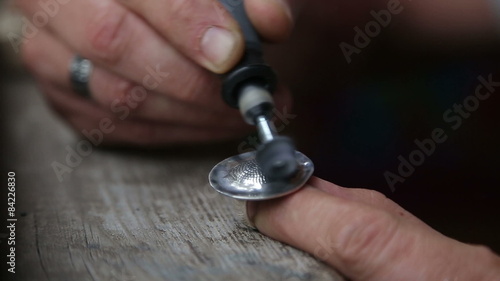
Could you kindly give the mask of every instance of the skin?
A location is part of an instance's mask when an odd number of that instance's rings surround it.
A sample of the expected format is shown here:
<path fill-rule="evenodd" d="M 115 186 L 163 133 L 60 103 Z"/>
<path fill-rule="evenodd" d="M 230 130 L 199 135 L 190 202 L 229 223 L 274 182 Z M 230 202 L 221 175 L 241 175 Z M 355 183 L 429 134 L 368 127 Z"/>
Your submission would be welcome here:
<path fill-rule="evenodd" d="M 78 132 L 91 131 L 99 127 L 99 122 L 104 118 L 111 118 L 117 129 L 105 135 L 103 144 L 113 144 L 158 146 L 226 140 L 243 136 L 252 128 L 244 123 L 238 111 L 227 106 L 220 97 L 220 78 L 214 73 L 224 73 L 233 67 L 243 54 L 243 40 L 235 21 L 216 0 L 193 0 L 189 1 L 171 0 L 158 1 L 146 0 L 71 0 L 67 4 L 59 5 L 58 10 L 39 31 L 34 37 L 24 41 L 22 49 L 22 56 L 27 67 L 34 75 L 52 107 Z M 371 20 L 370 10 L 386 9 L 387 2 L 381 0 L 353 3 L 329 1 L 269 0 L 248 0 L 244 1 L 250 20 L 267 42 L 280 42 L 288 38 L 293 29 L 295 18 L 304 10 L 302 21 L 325 27 L 345 26 L 351 32 L 352 27 Z M 494 33 L 495 24 L 488 1 L 455 1 L 451 10 L 448 2 L 424 0 L 417 3 L 402 2 L 405 8 L 401 29 L 403 35 L 418 32 L 421 43 L 431 41 L 439 34 L 439 47 L 448 40 L 455 44 L 455 38 L 473 38 L 480 30 L 487 34 Z M 76 53 L 91 60 L 96 65 L 89 83 L 92 100 L 85 100 L 73 92 L 68 78 L 68 64 Z M 236 38 L 233 46 L 222 56 L 207 55 L 203 50 L 203 35 L 215 27 L 223 29 Z M 36 13 L 46 13 L 36 0 L 15 0 L 15 5 L 22 11 L 26 18 L 32 21 Z M 144 80 L 149 73 L 145 67 L 156 68 L 169 75 L 153 88 L 145 87 Z M 291 107 L 291 96 L 286 87 L 281 84 L 275 94 L 276 106 L 278 110 Z M 145 100 L 130 103 L 137 85 L 147 92 Z M 126 106 L 130 114 L 113 113 L 112 106 Z M 288 72 L 290 67 L 276 65 L 278 72 Z M 318 22 L 318 14 L 322 15 L 321 19 L 332 18 L 332 22 Z M 321 50 L 321 46 L 309 46 L 316 50 Z M 284 50 L 279 53 L 286 57 L 288 53 Z"/>
<path fill-rule="evenodd" d="M 243 54 L 243 40 L 236 23 L 215 0 L 71 0 L 60 9 L 35 36 L 23 42 L 22 56 L 27 67 L 33 74 L 50 105 L 78 132 L 96 129 L 103 118 L 110 118 L 117 128 L 104 136 L 104 144 L 152 146 L 218 141 L 238 137 L 248 132 L 250 128 L 244 124 L 238 111 L 227 107 L 220 97 L 220 79 L 216 74 L 230 70 Z M 437 280 L 442 281 L 477 280 L 493 280 L 500 275 L 500 259 L 484 246 L 468 245 L 443 236 L 379 193 L 364 189 L 348 189 L 314 178 L 304 189 L 285 198 L 248 204 L 249 218 L 263 234 L 308 252 L 337 269 L 353 280 Z M 350 2 L 282 0 L 246 0 L 245 5 L 251 21 L 267 42 L 280 42 L 289 37 L 300 10 L 304 13 L 302 20 L 310 26 L 321 25 L 322 30 L 344 26 L 351 32 L 353 27 L 371 20 L 370 11 L 387 7 L 387 1 Z M 439 44 L 466 40 L 479 31 L 494 33 L 495 22 L 486 0 L 452 2 L 426 0 L 404 4 L 406 9 L 399 26 L 403 34 L 419 33 L 419 42 L 431 42 L 439 36 Z M 76 53 L 93 61 L 95 67 L 89 83 L 92 99 L 88 100 L 74 93 L 69 82 L 68 64 Z M 216 27 L 223 29 L 235 39 L 228 51 L 217 54 L 205 51 L 204 34 Z M 28 19 L 41 10 L 37 0 L 16 0 L 15 3 Z M 157 67 L 167 75 L 154 87 L 146 87 L 144 79 L 149 73 L 145 66 Z M 277 108 L 290 107 L 291 98 L 286 86 L 280 85 L 275 97 Z M 148 93 L 143 101 L 133 102 L 134 90 L 139 85 Z M 112 112 L 113 105 L 128 107 L 130 114 Z M 318 22 L 318 14 L 335 20 L 330 23 Z M 313 50 L 321 50 L 319 46 L 312 45 Z"/>
<path fill-rule="evenodd" d="M 317 178 L 312 178 L 305 187 L 293 195 L 269 201 L 249 202 L 247 208 L 249 219 L 261 233 L 310 253 L 319 259 L 339 270 L 352 280 L 394 281 L 403 280 L 437 280 L 441 281 L 460 280 L 497 280 L 500 275 L 500 259 L 487 248 L 483 246 L 465 244 L 444 236 L 431 228 L 395 203 L 376 191 L 362 189 L 344 188 Z"/>
<path fill-rule="evenodd" d="M 22 51 L 24 62 L 37 79 L 50 104 L 79 132 L 99 128 L 99 120 L 110 117 L 117 128 L 103 139 L 105 144 L 150 145 L 180 144 L 231 139 L 247 134 L 251 126 L 246 125 L 237 110 L 228 107 L 220 97 L 220 78 L 215 73 L 224 73 L 234 66 L 243 53 L 243 40 L 236 22 L 216 0 L 177 1 L 154 1 L 74 0 L 60 6 L 59 10 L 35 36 L 24 42 Z M 269 41 L 279 41 L 286 37 L 292 29 L 290 2 L 260 0 L 248 5 L 249 14 L 263 13 L 261 17 L 252 16 L 254 23 Z M 68 78 L 68 65 L 75 53 L 93 61 L 95 67 L 89 83 L 92 100 L 85 100 L 73 92 Z M 225 59 L 218 58 L 214 64 L 202 50 L 202 34 L 217 27 L 233 35 L 235 41 L 230 52 L 224 52 Z M 35 0 L 19 0 L 15 2 L 29 20 L 43 9 Z M 158 68 L 166 77 L 153 88 L 146 85 L 143 80 L 150 74 L 145 67 Z M 290 107 L 291 98 L 288 90 L 281 85 L 275 95 L 276 108 Z M 134 106 L 126 105 L 137 85 L 147 90 L 147 98 Z M 111 107 L 117 103 L 128 106 L 131 113 L 124 121 L 112 113 Z M 278 23 L 268 26 L 268 19 L 273 19 Z M 193 13 L 202 13 L 204 17 L 192 17 Z"/>

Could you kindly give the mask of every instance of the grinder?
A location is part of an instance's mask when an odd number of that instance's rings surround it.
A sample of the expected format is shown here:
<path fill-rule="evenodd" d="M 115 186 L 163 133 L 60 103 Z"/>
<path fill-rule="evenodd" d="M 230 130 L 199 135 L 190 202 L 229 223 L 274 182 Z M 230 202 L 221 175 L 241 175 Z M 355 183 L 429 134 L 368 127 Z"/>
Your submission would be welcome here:
<path fill-rule="evenodd" d="M 223 76 L 222 97 L 229 106 L 239 109 L 245 121 L 250 124 L 256 126 L 261 143 L 256 152 L 252 152 L 227 159 L 214 167 L 210 175 L 210 183 L 218 191 L 231 197 L 249 200 L 256 200 L 269 199 L 285 195 L 301 187 L 312 173 L 313 167 L 312 162 L 302 154 L 296 151 L 293 142 L 290 138 L 278 135 L 272 121 L 272 117 L 274 106 L 272 95 L 275 89 L 277 81 L 276 75 L 272 68 L 264 62 L 260 38 L 251 23 L 246 13 L 243 0 L 219 0 L 238 22 L 245 39 L 245 52 L 240 62 L 230 71 Z"/>

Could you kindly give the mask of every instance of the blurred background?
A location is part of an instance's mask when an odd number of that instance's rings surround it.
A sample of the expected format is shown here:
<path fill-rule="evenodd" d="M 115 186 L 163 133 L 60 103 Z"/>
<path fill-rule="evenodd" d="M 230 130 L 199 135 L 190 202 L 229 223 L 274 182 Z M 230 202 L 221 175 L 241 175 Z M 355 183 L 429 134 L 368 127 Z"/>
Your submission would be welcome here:
<path fill-rule="evenodd" d="M 362 28 L 374 18 L 368 11 L 385 9 L 386 1 L 370 1 L 350 3 L 323 3 L 328 9 L 307 8 L 297 24 L 297 30 L 288 42 L 279 46 L 270 46 L 266 52 L 269 62 L 275 65 L 281 79 L 289 85 L 296 98 L 292 113 L 297 116 L 286 125 L 284 133 L 293 135 L 297 141 L 299 149 L 312 158 L 316 166 L 316 175 L 343 186 L 371 188 L 380 191 L 442 233 L 465 242 L 486 244 L 500 254 L 500 226 L 498 219 L 500 212 L 500 126 L 500 87 L 486 100 L 455 130 L 442 118 L 445 112 L 474 93 L 480 76 L 500 82 L 500 15 L 496 18 L 492 6 L 481 7 L 483 1 L 422 1 L 409 4 L 358 54 L 352 54 L 352 62 L 348 63 L 339 45 L 344 42 L 354 46 L 355 26 Z M 8 10 L 4 0 L 0 0 L 0 108 L 8 107 L 4 97 L 8 95 L 23 95 L 24 93 L 8 91 L 14 84 L 35 83 L 23 69 L 7 35 L 19 29 L 18 17 Z M 418 148 L 413 141 L 430 138 L 434 128 L 442 128 L 448 137 L 404 182 L 397 182 L 392 190 L 383 175 L 388 171 L 398 175 L 399 155 L 408 160 L 409 154 Z M 2 124 L 2 135 L 8 133 L 4 127 L 13 117 L 0 113 Z M 4 166 L 9 162 L 3 156 L 9 146 L 2 145 L 2 159 Z M 233 144 L 229 154 L 237 154 L 237 145 Z"/>
<path fill-rule="evenodd" d="M 444 120 L 443 114 L 475 93 L 476 88 L 479 84 L 478 77 L 492 75 L 494 81 L 500 82 L 500 16 L 492 4 L 500 1 L 442 1 L 401 2 L 404 8 L 399 15 L 393 15 L 390 25 L 382 30 L 359 54 L 353 54 L 350 65 L 346 60 L 339 46 L 343 41 L 354 46 L 355 27 L 362 29 L 375 18 L 365 11 L 380 11 L 388 1 L 354 1 L 357 3 L 335 5 L 322 13 L 309 11 L 319 24 L 298 24 L 298 31 L 285 48 L 292 49 L 295 56 L 287 58 L 289 67 L 279 75 L 289 83 L 296 97 L 294 113 L 298 116 L 290 124 L 300 142 L 300 149 L 312 158 L 317 168 L 315 175 L 343 186 L 372 188 L 381 192 L 444 234 L 465 242 L 486 244 L 500 253 L 500 226 L 498 219 L 500 212 L 500 147 L 500 92 L 499 88 L 468 117 L 457 130 L 453 130 L 450 123 Z M 435 128 L 442 128 L 448 137 L 411 175 L 391 189 L 384 176 L 387 171 L 398 174 L 399 155 L 406 159 L 417 147 L 414 141 L 428 139 Z M 308 49 L 305 42 L 321 42 L 318 48 Z M 332 22 L 331 18 L 340 18 L 333 25 L 319 28 L 323 23 Z M 270 54 L 269 60 L 278 57 L 279 47 L 275 55 Z M 297 57 L 308 57 L 296 62 Z M 277 60 L 275 64 L 288 64 Z"/>

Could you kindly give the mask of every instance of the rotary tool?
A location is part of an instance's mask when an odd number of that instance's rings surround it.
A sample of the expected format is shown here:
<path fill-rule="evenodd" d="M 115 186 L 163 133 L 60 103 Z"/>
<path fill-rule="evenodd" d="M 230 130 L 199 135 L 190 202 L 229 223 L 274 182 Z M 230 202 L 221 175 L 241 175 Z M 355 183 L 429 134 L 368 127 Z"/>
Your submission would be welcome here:
<path fill-rule="evenodd" d="M 247 123 L 256 126 L 260 141 L 257 151 L 227 159 L 215 167 L 210 174 L 210 182 L 217 191 L 236 198 L 251 200 L 257 200 L 268 199 L 285 195 L 301 187 L 312 173 L 313 167 L 312 162 L 304 155 L 296 151 L 293 141 L 287 137 L 278 135 L 272 120 L 274 105 L 272 94 L 276 88 L 277 78 L 272 68 L 264 62 L 261 42 L 259 36 L 250 21 L 246 13 L 243 0 L 219 0 L 238 22 L 245 40 L 245 51 L 241 60 L 232 70 L 223 75 L 222 96 L 225 102 L 230 106 L 239 109 L 243 118 Z M 228 177 L 232 179 L 235 183 L 228 182 Z"/>

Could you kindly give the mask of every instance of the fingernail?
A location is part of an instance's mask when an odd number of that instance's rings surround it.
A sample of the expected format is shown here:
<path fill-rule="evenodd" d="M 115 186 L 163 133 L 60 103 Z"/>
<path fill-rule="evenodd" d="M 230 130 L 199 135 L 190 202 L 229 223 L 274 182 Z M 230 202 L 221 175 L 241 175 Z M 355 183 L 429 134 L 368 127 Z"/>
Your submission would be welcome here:
<path fill-rule="evenodd" d="M 283 0 L 275 0 L 276 3 L 282 6 L 283 10 L 290 21 L 293 21 L 293 14 L 292 9 L 289 3 Z"/>
<path fill-rule="evenodd" d="M 209 61 L 212 65 L 213 71 L 216 71 L 222 68 L 225 68 L 225 64 L 230 60 L 233 54 L 234 49 L 237 43 L 237 39 L 234 34 L 225 29 L 217 27 L 210 27 L 205 33 L 202 38 L 201 43 L 201 48 L 204 55 Z"/>

